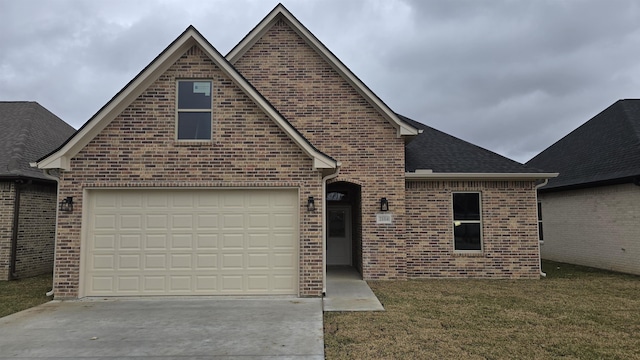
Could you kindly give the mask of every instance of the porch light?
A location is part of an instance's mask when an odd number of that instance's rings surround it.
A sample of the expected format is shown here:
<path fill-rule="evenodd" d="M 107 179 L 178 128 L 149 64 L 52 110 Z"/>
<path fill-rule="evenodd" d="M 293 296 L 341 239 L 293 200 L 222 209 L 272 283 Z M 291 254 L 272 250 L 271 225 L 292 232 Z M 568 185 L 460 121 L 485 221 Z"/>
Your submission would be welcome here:
<path fill-rule="evenodd" d="M 66 198 L 59 202 L 59 210 L 65 212 L 72 212 L 73 210 L 73 197 L 66 197 Z"/>
<path fill-rule="evenodd" d="M 389 205 L 388 201 L 386 197 L 382 197 L 380 200 L 380 211 L 388 211 L 389 209 Z"/>
<path fill-rule="evenodd" d="M 308 200 L 307 207 L 308 211 L 312 212 L 316 210 L 315 209 L 314 197 L 310 196 L 309 195 Z"/>

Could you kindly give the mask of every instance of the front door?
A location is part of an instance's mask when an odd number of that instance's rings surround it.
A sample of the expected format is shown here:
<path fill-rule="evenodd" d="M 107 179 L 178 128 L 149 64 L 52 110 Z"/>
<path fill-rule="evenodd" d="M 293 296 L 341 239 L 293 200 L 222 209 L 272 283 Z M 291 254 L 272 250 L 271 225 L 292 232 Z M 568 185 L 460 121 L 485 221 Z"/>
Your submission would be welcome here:
<path fill-rule="evenodd" d="M 351 223 L 351 211 L 350 206 L 340 205 L 335 205 L 327 207 L 327 265 L 352 265 L 352 246 Z"/>

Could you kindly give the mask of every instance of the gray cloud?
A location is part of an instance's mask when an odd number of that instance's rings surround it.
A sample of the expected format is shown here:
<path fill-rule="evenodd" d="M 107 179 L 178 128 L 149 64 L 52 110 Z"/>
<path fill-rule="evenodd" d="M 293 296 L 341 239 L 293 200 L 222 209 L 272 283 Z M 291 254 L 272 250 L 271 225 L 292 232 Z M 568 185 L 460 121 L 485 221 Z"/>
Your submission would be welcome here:
<path fill-rule="evenodd" d="M 534 1 L 422 1 L 418 0 L 354 1 L 292 1 L 284 2 L 288 9 L 395 111 L 519 161 L 525 161 L 620 98 L 638 98 L 640 89 L 640 7 L 634 0 Z M 193 24 L 224 55 L 276 5 L 277 1 L 244 0 L 135 2 L 129 1 L 0 1 L 0 100 L 36 100 L 77 128 L 85 122 L 189 25 Z"/>

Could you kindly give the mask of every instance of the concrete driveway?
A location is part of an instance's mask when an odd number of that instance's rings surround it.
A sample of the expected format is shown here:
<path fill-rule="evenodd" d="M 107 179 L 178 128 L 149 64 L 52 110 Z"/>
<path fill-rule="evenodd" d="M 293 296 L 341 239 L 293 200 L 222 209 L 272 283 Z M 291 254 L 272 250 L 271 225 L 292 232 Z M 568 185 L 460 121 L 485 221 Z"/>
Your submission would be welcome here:
<path fill-rule="evenodd" d="M 67 301 L 54 301 L 0 319 L 0 359 L 205 359 L 210 358 L 241 359 L 324 359 L 322 304 L 322 299 L 278 298 L 165 298 L 144 299 L 127 299 Z"/>

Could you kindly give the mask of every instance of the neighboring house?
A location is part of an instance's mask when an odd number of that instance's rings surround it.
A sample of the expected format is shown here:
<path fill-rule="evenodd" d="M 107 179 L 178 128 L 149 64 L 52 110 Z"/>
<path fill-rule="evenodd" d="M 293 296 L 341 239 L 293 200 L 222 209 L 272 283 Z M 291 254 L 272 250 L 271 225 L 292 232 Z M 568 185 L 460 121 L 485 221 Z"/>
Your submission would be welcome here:
<path fill-rule="evenodd" d="M 56 196 L 57 184 L 54 178 L 48 177 L 40 170 L 30 167 L 29 163 L 49 153 L 65 141 L 75 130 L 70 126 L 36 102 L 4 102 L 0 103 L 0 281 L 28 277 L 51 272 L 53 268 L 56 211 L 57 205 Z"/>
<path fill-rule="evenodd" d="M 71 198 L 74 210 L 59 213 L 54 287 L 56 299 L 89 296 L 224 294 L 285 294 L 320 297 L 326 290 L 326 267 L 333 265 L 355 266 L 365 280 L 437 277 L 536 278 L 540 274 L 535 182 L 550 176 L 395 114 L 284 7 L 278 4 L 225 58 L 191 26 L 181 35 L 62 146 L 36 163 L 40 169 L 60 169 L 60 200 Z"/>
<path fill-rule="evenodd" d="M 527 164 L 560 172 L 559 176 L 538 190 L 543 230 L 542 258 L 551 260 L 600 268 L 640 275 L 640 99 L 618 101 L 530 160 Z"/>

